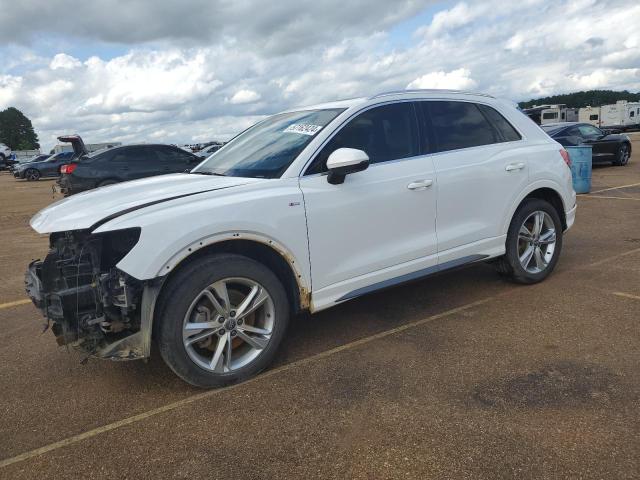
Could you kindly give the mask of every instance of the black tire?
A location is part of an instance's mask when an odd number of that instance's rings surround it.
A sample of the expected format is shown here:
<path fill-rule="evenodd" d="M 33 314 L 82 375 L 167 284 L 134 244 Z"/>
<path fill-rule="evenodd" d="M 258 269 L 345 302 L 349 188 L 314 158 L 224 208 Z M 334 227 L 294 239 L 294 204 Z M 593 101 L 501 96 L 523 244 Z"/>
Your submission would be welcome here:
<path fill-rule="evenodd" d="M 526 284 L 533 284 L 543 281 L 554 269 L 557 263 L 562 249 L 563 231 L 559 213 L 551 204 L 544 200 L 532 198 L 524 201 L 514 215 L 508 230 L 506 242 L 506 254 L 498 259 L 494 264 L 499 274 L 517 283 Z M 536 211 L 541 211 L 548 214 L 554 225 L 556 238 L 555 247 L 552 256 L 545 269 L 537 273 L 528 272 L 522 265 L 519 256 L 519 235 L 520 229 L 524 222 Z"/>
<path fill-rule="evenodd" d="M 158 302 L 154 323 L 154 333 L 162 357 L 168 366 L 181 378 L 194 386 L 206 388 L 219 387 L 243 381 L 257 374 L 270 365 L 284 336 L 288 325 L 290 312 L 288 299 L 284 288 L 274 273 L 262 264 L 244 256 L 233 254 L 212 254 L 187 264 L 174 274 L 163 289 Z M 273 329 L 269 342 L 256 358 L 247 364 L 230 372 L 218 373 L 202 368 L 191 359 L 183 343 L 183 322 L 190 306 L 202 290 L 220 280 L 237 277 L 247 278 L 260 284 L 269 294 L 273 302 L 275 312 Z"/>
<path fill-rule="evenodd" d="M 107 179 L 98 183 L 97 187 L 101 187 L 114 184 L 119 183 L 117 180 L 113 179 Z"/>
<path fill-rule="evenodd" d="M 40 179 L 41 175 L 39 170 L 31 168 L 30 168 L 26 170 L 24 174 L 24 178 L 28 181 L 36 181 Z"/>
<path fill-rule="evenodd" d="M 630 146 L 626 143 L 622 143 L 618 148 L 616 154 L 616 158 L 613 163 L 616 166 L 624 166 L 628 164 L 630 157 Z"/>

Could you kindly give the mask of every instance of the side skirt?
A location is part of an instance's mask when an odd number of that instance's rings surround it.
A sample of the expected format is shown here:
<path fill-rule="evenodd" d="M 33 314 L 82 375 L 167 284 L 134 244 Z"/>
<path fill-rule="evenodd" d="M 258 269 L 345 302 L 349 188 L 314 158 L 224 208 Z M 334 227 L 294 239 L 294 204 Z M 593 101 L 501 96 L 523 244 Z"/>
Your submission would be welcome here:
<path fill-rule="evenodd" d="M 337 303 L 352 299 L 376 291 L 396 286 L 426 277 L 436 273 L 462 266 L 466 264 L 476 262 L 488 258 L 488 255 L 471 255 L 452 260 L 439 265 L 432 266 L 424 269 L 380 282 L 350 292 L 339 298 L 336 302 Z"/>

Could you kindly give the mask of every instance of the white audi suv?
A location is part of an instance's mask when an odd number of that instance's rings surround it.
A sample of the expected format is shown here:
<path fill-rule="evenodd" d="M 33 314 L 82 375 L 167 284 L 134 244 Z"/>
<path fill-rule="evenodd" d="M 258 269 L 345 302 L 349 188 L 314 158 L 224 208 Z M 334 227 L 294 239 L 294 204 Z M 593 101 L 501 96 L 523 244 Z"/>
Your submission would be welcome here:
<path fill-rule="evenodd" d="M 140 359 L 148 357 L 154 340 L 164 360 L 174 372 L 191 384 L 210 388 L 244 380 L 265 368 L 274 357 L 292 314 L 302 311 L 316 312 L 360 296 L 475 261 L 493 261 L 501 274 L 525 285 L 546 279 L 558 262 L 564 233 L 574 222 L 576 205 L 567 152 L 510 103 L 486 95 L 448 91 L 399 91 L 294 109 L 269 117 L 248 129 L 188 173 L 164 175 L 101 188 L 56 202 L 33 217 L 30 225 L 39 233 L 50 233 L 50 251 L 44 260 L 31 262 L 26 274 L 28 294 L 48 319 L 59 344 L 71 344 L 91 355 L 112 359 Z"/>

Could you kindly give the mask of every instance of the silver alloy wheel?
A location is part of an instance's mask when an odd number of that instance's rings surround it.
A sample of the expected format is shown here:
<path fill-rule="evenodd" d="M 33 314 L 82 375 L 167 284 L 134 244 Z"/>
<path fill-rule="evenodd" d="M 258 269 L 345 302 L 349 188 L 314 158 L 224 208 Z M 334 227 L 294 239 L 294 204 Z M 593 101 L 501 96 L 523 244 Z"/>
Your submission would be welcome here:
<path fill-rule="evenodd" d="M 625 165 L 628 163 L 629 155 L 629 150 L 626 144 L 624 144 L 620 147 L 621 149 L 621 153 L 619 163 L 620 161 L 620 165 Z"/>
<path fill-rule="evenodd" d="M 537 274 L 545 270 L 553 257 L 556 244 L 556 234 L 555 225 L 550 215 L 543 211 L 535 211 L 528 216 L 520 227 L 518 238 L 518 255 L 521 266 L 529 273 Z"/>
<path fill-rule="evenodd" d="M 184 318 L 183 327 L 183 343 L 189 358 L 203 369 L 220 374 L 230 372 L 241 368 L 256 359 L 266 347 L 270 341 L 275 323 L 275 308 L 273 300 L 265 288 L 255 281 L 245 278 L 226 278 L 210 285 L 199 293 L 191 304 Z"/>
<path fill-rule="evenodd" d="M 38 171 L 34 169 L 29 169 L 26 173 L 26 178 L 33 181 L 38 180 L 40 176 Z"/>

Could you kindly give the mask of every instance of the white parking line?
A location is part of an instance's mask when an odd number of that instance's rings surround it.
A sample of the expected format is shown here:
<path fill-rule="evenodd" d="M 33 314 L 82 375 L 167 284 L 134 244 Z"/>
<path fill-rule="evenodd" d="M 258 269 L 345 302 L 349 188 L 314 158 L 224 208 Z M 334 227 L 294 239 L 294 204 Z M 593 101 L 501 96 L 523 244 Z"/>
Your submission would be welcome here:
<path fill-rule="evenodd" d="M 250 379 L 242 383 L 200 393 L 172 403 L 120 420 L 64 439 L 36 449 L 0 461 L 0 469 L 82 441 L 96 436 L 143 420 L 156 415 L 174 410 L 180 407 L 244 386 L 319 360 L 330 356 L 409 329 L 485 304 L 501 296 L 499 294 L 474 302 L 416 321 L 357 340 L 303 359 L 275 368 Z"/>
<path fill-rule="evenodd" d="M 632 184 L 614 187 L 607 188 L 591 192 L 590 191 L 591 194 L 614 190 L 619 189 L 631 187 L 640 186 L 640 183 L 634 183 L 636 184 Z"/>
<path fill-rule="evenodd" d="M 593 196 L 585 194 L 584 194 L 577 195 L 582 198 L 597 199 L 608 199 L 625 200 L 640 201 L 640 198 L 623 197 L 605 196 L 597 195 L 599 196 Z"/>
<path fill-rule="evenodd" d="M 29 299 L 21 299 L 23 300 L 18 300 L 0 304 L 0 309 L 4 309 L 18 306 L 27 304 L 33 302 Z"/>
<path fill-rule="evenodd" d="M 611 292 L 612 294 L 620 297 L 632 299 L 636 300 L 640 300 L 640 296 L 630 294 L 622 292 Z"/>

